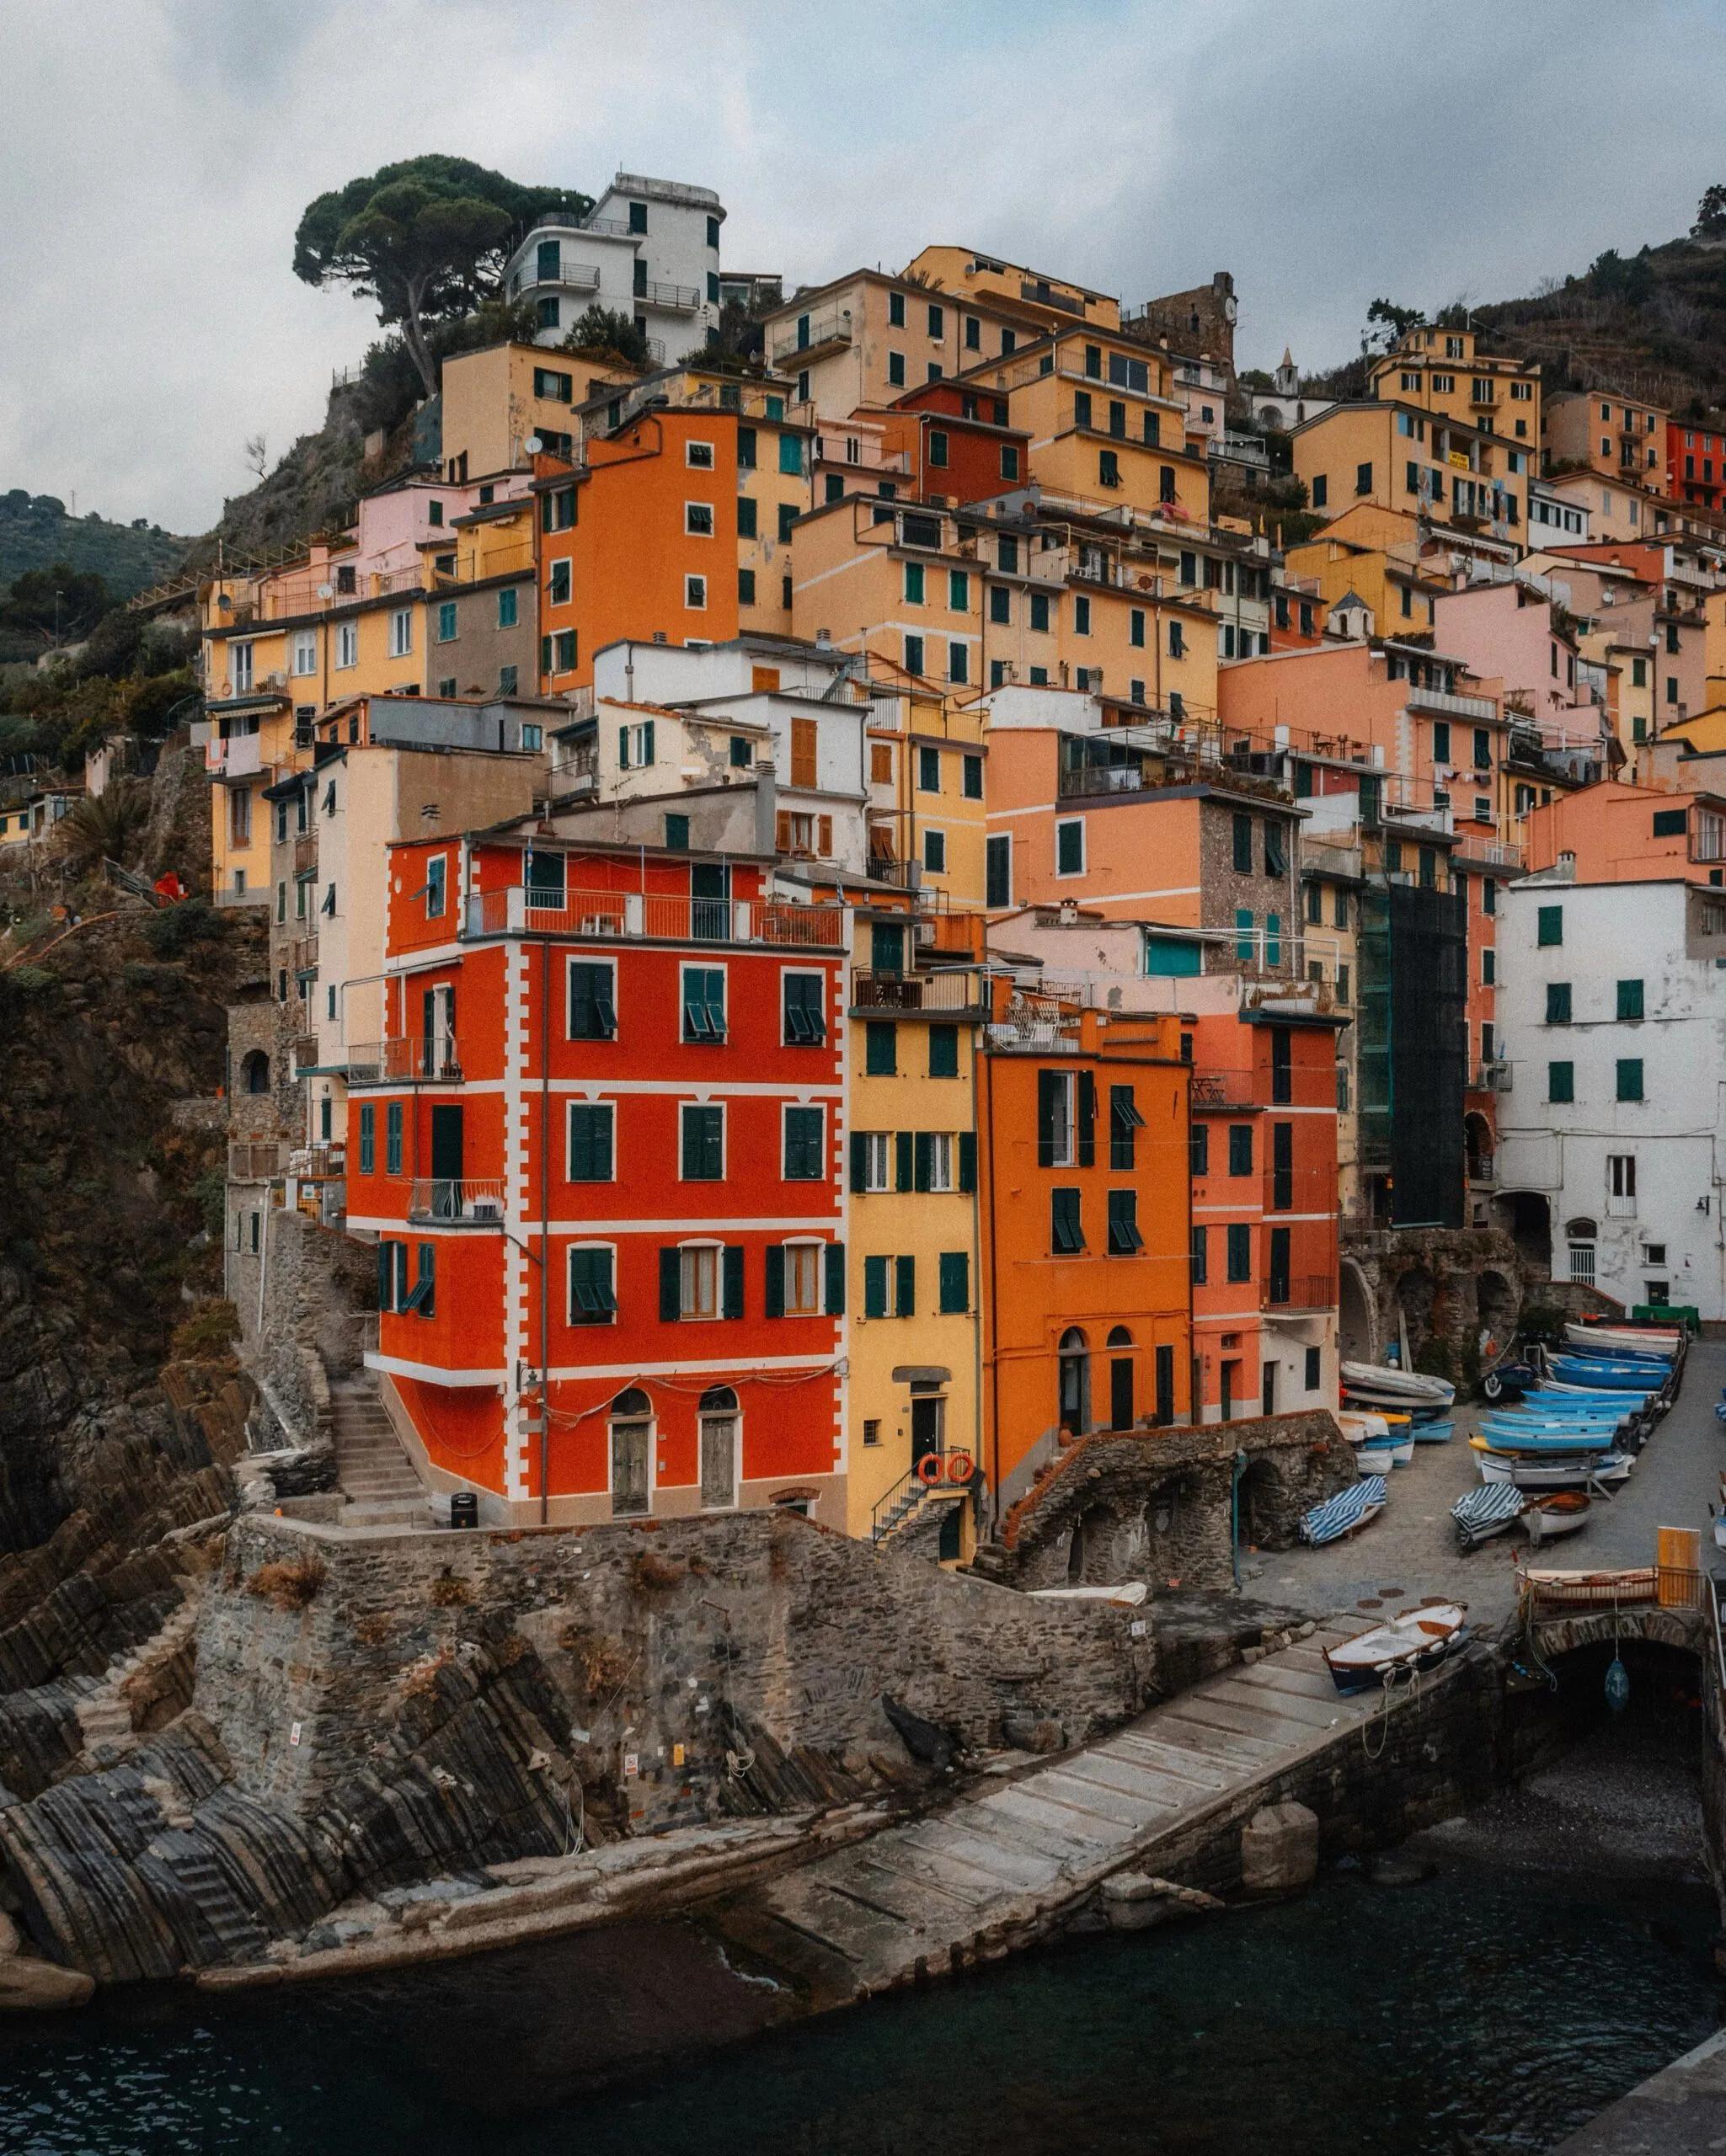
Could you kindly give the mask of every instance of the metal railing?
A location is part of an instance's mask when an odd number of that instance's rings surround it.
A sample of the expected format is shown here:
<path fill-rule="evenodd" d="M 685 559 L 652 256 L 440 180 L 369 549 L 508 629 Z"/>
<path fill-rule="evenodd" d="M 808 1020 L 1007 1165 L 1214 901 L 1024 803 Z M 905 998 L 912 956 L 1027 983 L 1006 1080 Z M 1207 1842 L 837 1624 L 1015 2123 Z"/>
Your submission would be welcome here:
<path fill-rule="evenodd" d="M 597 754 L 590 752 L 570 757 L 562 761 L 554 760 L 550 766 L 550 777 L 554 786 L 564 791 L 573 792 L 596 789 L 600 782 Z"/>
<path fill-rule="evenodd" d="M 771 355 L 776 362 L 798 354 L 818 351 L 831 344 L 850 343 L 852 334 L 851 309 L 831 308 L 809 318 L 807 331 L 800 334 L 795 323 L 789 332 L 773 339 Z"/>
<path fill-rule="evenodd" d="M 468 903 L 463 936 L 471 938 L 517 932 L 607 940 L 640 939 L 687 943 L 761 943 L 780 947 L 819 948 L 841 947 L 843 933 L 843 910 L 838 905 L 611 891 L 537 892 L 517 886 L 472 894 Z"/>
<path fill-rule="evenodd" d="M 987 1029 L 991 1043 L 1002 1049 L 1045 1053 L 1076 1053 L 1081 1032 L 1078 1012 L 1065 1009 L 1052 999 L 1018 991 L 1012 996 L 1003 1017 L 991 1022 Z"/>
<path fill-rule="evenodd" d="M 1338 1305 L 1338 1284 L 1335 1274 L 1269 1276 L 1262 1283 L 1261 1307 L 1267 1310 L 1323 1310 Z"/>
<path fill-rule="evenodd" d="M 1021 280 L 1020 296 L 1022 300 L 1051 307 L 1082 319 L 1087 313 L 1087 302 L 1082 296 L 1058 291 L 1045 280 Z"/>
<path fill-rule="evenodd" d="M 316 1034 L 309 1034 L 296 1038 L 291 1047 L 292 1068 L 295 1076 L 300 1076 L 318 1065 L 319 1054 L 319 1040 Z"/>
<path fill-rule="evenodd" d="M 227 1177 L 232 1182 L 270 1182 L 284 1172 L 285 1146 L 279 1141 L 231 1141 L 228 1147 Z"/>
<path fill-rule="evenodd" d="M 410 1186 L 407 1217 L 411 1220 L 499 1228 L 502 1225 L 504 1213 L 504 1184 L 501 1179 L 416 1178 Z"/>
<path fill-rule="evenodd" d="M 345 1145 L 339 1140 L 291 1150 L 288 1155 L 286 1173 L 301 1180 L 325 1180 L 342 1176 L 345 1170 Z"/>
<path fill-rule="evenodd" d="M 1190 1081 L 1190 1106 L 1194 1108 L 1223 1108 L 1246 1107 L 1258 1105 L 1254 1099 L 1254 1079 L 1253 1074 L 1244 1071 L 1193 1071 Z"/>
<path fill-rule="evenodd" d="M 649 280 L 638 287 L 633 296 L 638 300 L 666 311 L 692 312 L 698 310 L 702 303 L 702 296 L 698 288 Z"/>
<path fill-rule="evenodd" d="M 1426 687 L 1409 687 L 1405 700 L 1409 707 L 1486 722 L 1496 721 L 1500 716 L 1498 704 L 1492 699 L 1440 691 Z"/>
<path fill-rule="evenodd" d="M 293 872 L 297 877 L 316 870 L 318 857 L 318 838 L 313 831 L 299 835 L 294 839 L 293 857 Z"/>
<path fill-rule="evenodd" d="M 350 1086 L 359 1087 L 383 1084 L 424 1081 L 459 1082 L 463 1076 L 457 1040 L 451 1035 L 395 1037 L 375 1043 L 350 1045 L 345 1051 L 347 1078 Z"/>
<path fill-rule="evenodd" d="M 985 1001 L 980 976 L 971 969 L 956 969 L 932 973 L 896 974 L 858 967 L 852 971 L 852 1008 L 872 1011 L 961 1011 L 980 1009 Z"/>
<path fill-rule="evenodd" d="M 532 286 L 553 286 L 580 291 L 596 291 L 601 286 L 601 273 L 596 266 L 561 262 L 550 269 L 537 264 L 531 270 L 524 266 L 515 280 L 515 288 L 519 291 Z"/>
<path fill-rule="evenodd" d="M 289 939 L 286 955 L 289 970 L 296 974 L 316 971 L 318 964 L 318 937 L 316 932 Z"/>

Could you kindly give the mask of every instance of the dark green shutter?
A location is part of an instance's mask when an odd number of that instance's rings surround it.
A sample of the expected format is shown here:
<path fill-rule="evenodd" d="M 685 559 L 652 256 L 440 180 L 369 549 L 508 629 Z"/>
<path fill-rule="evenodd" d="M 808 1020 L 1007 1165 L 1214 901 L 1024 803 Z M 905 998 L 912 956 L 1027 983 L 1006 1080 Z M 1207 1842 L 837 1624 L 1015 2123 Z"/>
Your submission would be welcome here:
<path fill-rule="evenodd" d="M 393 1309 L 393 1246 L 387 1241 L 380 1241 L 377 1251 L 377 1305 L 380 1310 L 387 1312 Z"/>
<path fill-rule="evenodd" d="M 963 1314 L 969 1310 L 969 1257 L 967 1251 L 942 1252 L 939 1260 L 939 1309 L 944 1314 Z"/>
<path fill-rule="evenodd" d="M 972 1193 L 976 1186 L 977 1143 L 975 1134 L 969 1131 L 959 1133 L 958 1162 L 959 1187 L 961 1193 Z"/>
<path fill-rule="evenodd" d="M 1095 1152 L 1094 1129 L 1096 1106 L 1096 1088 L 1094 1075 L 1087 1069 L 1078 1074 L 1077 1097 L 1077 1161 L 1080 1166 L 1094 1166 Z"/>
<path fill-rule="evenodd" d="M 884 1256 L 868 1256 L 864 1259 L 864 1317 L 868 1318 L 884 1318 L 888 1314 L 889 1301 L 888 1285 L 888 1258 Z"/>
<path fill-rule="evenodd" d="M 764 1312 L 767 1317 L 778 1317 L 784 1315 L 784 1251 L 783 1246 L 772 1245 L 766 1251 Z"/>
<path fill-rule="evenodd" d="M 895 1189 L 900 1192 L 909 1192 L 914 1187 L 914 1133 L 899 1131 L 895 1137 Z"/>
<path fill-rule="evenodd" d="M 655 760 L 655 722 L 649 719 L 643 723 L 643 764 L 650 765 Z"/>
<path fill-rule="evenodd" d="M 723 1315 L 729 1319 L 741 1319 L 745 1314 L 745 1253 L 742 1246 L 725 1246 L 723 1253 Z"/>
<path fill-rule="evenodd" d="M 1037 1138 L 1039 1166 L 1055 1166 L 1055 1138 L 1057 1108 L 1064 1074 L 1043 1070 L 1038 1075 Z"/>
<path fill-rule="evenodd" d="M 914 1134 L 914 1187 L 916 1192 L 926 1193 L 931 1191 L 932 1178 L 932 1154 L 933 1134 L 920 1131 Z"/>
<path fill-rule="evenodd" d="M 915 1315 L 915 1258 L 910 1256 L 902 1256 L 895 1258 L 895 1315 L 900 1316 L 911 1316 Z"/>
<path fill-rule="evenodd" d="M 661 1321 L 679 1321 L 681 1317 L 681 1255 L 676 1246 L 661 1246 L 659 1256 L 660 1289 L 660 1315 Z"/>
<path fill-rule="evenodd" d="M 850 1187 L 853 1192 L 863 1192 L 868 1187 L 868 1133 L 852 1132 L 850 1141 Z"/>
<path fill-rule="evenodd" d="M 826 1246 L 824 1262 L 825 1267 L 825 1310 L 826 1315 L 836 1316 L 843 1314 L 845 1307 L 845 1245 L 834 1241 Z"/>

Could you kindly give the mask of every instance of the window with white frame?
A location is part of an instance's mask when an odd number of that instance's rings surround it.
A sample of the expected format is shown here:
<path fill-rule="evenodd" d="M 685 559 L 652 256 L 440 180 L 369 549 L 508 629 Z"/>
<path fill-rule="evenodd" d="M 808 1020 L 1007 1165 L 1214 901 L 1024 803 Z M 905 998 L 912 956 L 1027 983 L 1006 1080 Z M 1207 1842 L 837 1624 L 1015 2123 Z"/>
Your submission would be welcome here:
<path fill-rule="evenodd" d="M 249 693 L 254 687 L 254 646 L 249 643 L 236 643 L 230 645 L 230 670 L 232 691 L 237 696 Z"/>
<path fill-rule="evenodd" d="M 413 611 L 409 608 L 393 610 L 389 616 L 389 657 L 398 658 L 411 654 L 413 648 Z"/>
<path fill-rule="evenodd" d="M 708 580 L 705 576 L 690 574 L 685 576 L 685 606 L 691 610 L 705 610 L 708 603 Z"/>
<path fill-rule="evenodd" d="M 787 1315 L 818 1314 L 820 1307 L 820 1276 L 822 1245 L 814 1241 L 789 1242 L 784 1246 L 784 1310 Z"/>
<path fill-rule="evenodd" d="M 627 770 L 652 765 L 655 760 L 655 723 L 650 720 L 627 724 L 620 728 L 620 766 Z"/>
<path fill-rule="evenodd" d="M 337 625 L 335 635 L 335 666 L 339 670 L 356 667 L 358 661 L 358 624 L 353 622 L 345 622 Z"/>
<path fill-rule="evenodd" d="M 688 536 L 713 536 L 714 530 L 714 515 L 712 504 L 691 501 L 685 504 L 686 532 Z"/>
<path fill-rule="evenodd" d="M 686 443 L 686 462 L 688 468 L 707 470 L 714 469 L 714 446 L 710 441 L 690 440 Z"/>
<path fill-rule="evenodd" d="M 295 632 L 292 643 L 292 671 L 297 676 L 313 675 L 317 668 L 317 636 L 315 631 L 304 630 Z"/>
<path fill-rule="evenodd" d="M 858 1134 L 858 1148 L 860 1158 L 860 1187 L 865 1192 L 884 1192 L 890 1187 L 892 1171 L 892 1134 L 884 1131 Z"/>
<path fill-rule="evenodd" d="M 928 1189 L 937 1193 L 949 1193 L 955 1187 L 954 1172 L 954 1139 L 948 1133 L 927 1134 Z"/>
<path fill-rule="evenodd" d="M 721 1247 L 717 1244 L 703 1243 L 681 1246 L 679 1252 L 680 1315 L 683 1319 L 713 1319 L 720 1315 Z"/>

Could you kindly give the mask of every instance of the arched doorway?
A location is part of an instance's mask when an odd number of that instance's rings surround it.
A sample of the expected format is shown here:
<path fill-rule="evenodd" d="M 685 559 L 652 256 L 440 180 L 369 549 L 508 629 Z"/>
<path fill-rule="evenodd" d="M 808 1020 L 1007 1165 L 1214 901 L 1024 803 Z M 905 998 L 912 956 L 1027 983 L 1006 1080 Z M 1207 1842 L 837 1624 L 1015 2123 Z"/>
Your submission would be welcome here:
<path fill-rule="evenodd" d="M 1397 1283 L 1397 1310 L 1407 1365 L 1411 1368 L 1432 1334 L 1434 1307 L 1437 1294 L 1437 1284 L 1432 1273 L 1424 1266 L 1416 1266 L 1401 1276 Z"/>
<path fill-rule="evenodd" d="M 1115 1326 L 1109 1332 L 1107 1344 L 1109 1350 L 1109 1428 L 1121 1432 L 1131 1428 L 1136 1419 L 1134 1394 L 1133 1335 L 1126 1326 Z"/>
<path fill-rule="evenodd" d="M 1576 1216 L 1566 1221 L 1564 1227 L 1566 1277 L 1573 1283 L 1593 1289 L 1595 1282 L 1598 1221 L 1587 1216 Z"/>
<path fill-rule="evenodd" d="M 254 1049 L 245 1054 L 241 1064 L 241 1081 L 243 1089 L 248 1095 L 265 1095 L 270 1091 L 270 1058 L 263 1049 Z"/>
<path fill-rule="evenodd" d="M 1492 1127 L 1487 1118 L 1478 1111 L 1470 1111 L 1464 1118 L 1466 1171 L 1467 1180 L 1472 1183 L 1488 1183 L 1492 1177 L 1495 1145 Z"/>
<path fill-rule="evenodd" d="M 1527 1190 L 1505 1193 L 1500 1203 L 1508 1208 L 1509 1230 L 1520 1257 L 1532 1269 L 1549 1278 L 1552 1270 L 1552 1246 L 1550 1199 L 1543 1193 Z"/>
<path fill-rule="evenodd" d="M 1058 1352 L 1058 1412 L 1061 1426 L 1077 1436 L 1090 1428 L 1090 1365 L 1087 1337 L 1081 1328 L 1071 1327 L 1061 1334 Z"/>
<path fill-rule="evenodd" d="M 1501 1271 L 1486 1269 L 1479 1275 L 1477 1285 L 1477 1305 L 1483 1356 L 1502 1353 L 1513 1339 L 1521 1300 L 1516 1290 Z"/>
<path fill-rule="evenodd" d="M 1242 1476 L 1237 1492 L 1237 1518 L 1241 1547 L 1267 1548 L 1277 1533 L 1279 1483 L 1276 1469 L 1269 1459 L 1262 1456 L 1250 1462 Z"/>
<path fill-rule="evenodd" d="M 652 1409 L 648 1395 L 639 1388 L 631 1387 L 618 1394 L 612 1403 L 608 1430 L 612 1515 L 619 1518 L 648 1514 L 651 1503 L 651 1476 Z"/>
<path fill-rule="evenodd" d="M 736 1392 L 729 1386 L 708 1388 L 702 1396 L 699 1405 L 699 1459 L 701 1498 L 703 1509 L 734 1509 L 738 1501 L 740 1424 Z"/>
<path fill-rule="evenodd" d="M 1377 1332 L 1373 1299 L 1360 1268 L 1354 1261 L 1344 1258 L 1339 1268 L 1339 1348 L 1344 1360 L 1376 1362 Z"/>

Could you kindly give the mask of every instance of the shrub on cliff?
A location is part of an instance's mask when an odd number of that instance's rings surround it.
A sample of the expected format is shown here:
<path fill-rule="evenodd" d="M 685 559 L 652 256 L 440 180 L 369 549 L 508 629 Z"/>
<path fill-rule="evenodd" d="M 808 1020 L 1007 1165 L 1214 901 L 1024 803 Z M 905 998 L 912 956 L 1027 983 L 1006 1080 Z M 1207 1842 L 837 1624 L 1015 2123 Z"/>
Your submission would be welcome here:
<path fill-rule="evenodd" d="M 315 1599 L 327 1577 L 326 1568 L 320 1558 L 310 1556 L 290 1561 L 280 1561 L 262 1565 L 246 1580 L 246 1592 L 287 1612 L 303 1610 Z"/>
<path fill-rule="evenodd" d="M 226 932 L 223 918 L 202 899 L 184 899 L 150 915 L 142 924 L 143 938 L 158 958 L 182 957 L 198 942 L 216 939 Z"/>
<path fill-rule="evenodd" d="M 190 1361 L 206 1360 L 222 1356 L 239 1337 L 240 1329 L 235 1305 L 227 1299 L 216 1299 L 202 1305 L 173 1331 L 169 1349 L 174 1359 Z"/>

